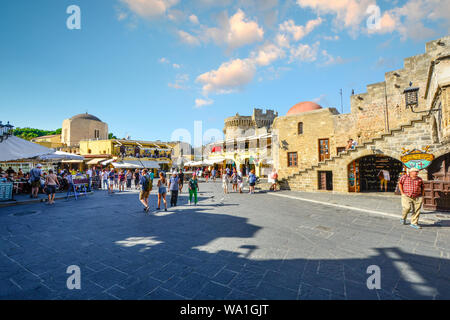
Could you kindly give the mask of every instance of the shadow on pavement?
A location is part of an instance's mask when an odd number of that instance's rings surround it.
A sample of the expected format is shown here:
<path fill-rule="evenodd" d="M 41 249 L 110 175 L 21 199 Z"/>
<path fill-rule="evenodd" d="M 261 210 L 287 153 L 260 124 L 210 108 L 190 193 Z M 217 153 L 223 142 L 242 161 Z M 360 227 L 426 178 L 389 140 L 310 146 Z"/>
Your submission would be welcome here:
<path fill-rule="evenodd" d="M 91 216 L 81 213 L 79 219 L 72 222 L 68 228 L 58 231 L 64 218 L 28 237 L 19 237 L 13 240 L 20 248 L 3 241 L 0 247 L 0 299 L 130 299 L 345 299 L 450 299 L 450 260 L 442 258 L 407 253 L 396 247 L 374 249 L 376 254 L 365 258 L 331 259 L 310 259 L 311 253 L 324 249 L 312 242 L 300 243 L 287 251 L 280 252 L 275 242 L 271 247 L 260 247 L 250 242 L 262 228 L 249 222 L 246 218 L 225 214 L 209 212 L 209 207 L 217 204 L 209 204 L 204 206 L 186 207 L 181 210 L 173 210 L 166 214 L 135 214 L 136 218 L 130 221 L 130 216 L 120 211 L 100 210 Z M 68 265 L 79 265 L 82 272 L 82 290 L 75 291 L 66 290 L 67 275 L 65 271 Z M 381 290 L 368 290 L 367 281 L 371 274 L 366 271 L 372 265 L 379 266 L 381 274 Z M 223 250 L 221 245 L 213 245 L 222 238 L 226 238 L 235 245 L 236 250 Z M 179 200 L 179 205 L 187 203 L 187 198 L 183 193 Z M 277 259 L 264 257 L 278 255 Z M 209 250 L 198 248 L 207 245 Z M 339 243 L 334 245 L 339 251 Z M 23 267 L 32 273 L 24 272 Z"/>

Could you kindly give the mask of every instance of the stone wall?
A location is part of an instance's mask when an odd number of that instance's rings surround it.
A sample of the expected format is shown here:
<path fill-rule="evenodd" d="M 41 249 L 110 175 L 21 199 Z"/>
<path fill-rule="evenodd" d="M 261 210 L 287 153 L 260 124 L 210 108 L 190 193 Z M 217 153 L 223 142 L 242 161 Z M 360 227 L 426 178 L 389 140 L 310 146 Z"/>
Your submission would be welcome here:
<path fill-rule="evenodd" d="M 308 167 L 317 162 L 319 157 L 318 144 L 320 138 L 330 138 L 330 146 L 336 145 L 334 131 L 334 115 L 338 113 L 334 108 L 323 109 L 276 118 L 273 128 L 273 133 L 277 138 L 273 139 L 279 141 L 275 147 L 279 151 L 274 154 L 274 167 L 278 169 L 278 173 L 280 178 L 289 176 L 304 168 Z M 288 167 L 288 152 L 297 152 L 298 158 L 298 167 Z M 303 122 L 303 134 L 298 134 L 298 123 Z M 337 153 L 335 148 L 331 148 L 331 156 L 335 156 Z"/>
<path fill-rule="evenodd" d="M 430 125 L 428 135 L 432 140 L 433 130 L 433 125 L 439 127 L 434 131 L 438 138 L 434 138 L 432 142 L 444 144 L 450 136 L 449 127 L 450 110 L 449 101 L 450 70 L 448 66 L 450 60 L 444 57 L 450 55 L 450 36 L 426 43 L 426 53 L 404 59 L 404 68 L 385 73 L 385 81 L 368 85 L 366 93 L 356 94 L 351 97 L 351 114 L 340 114 L 334 109 L 328 112 L 322 110 L 307 112 L 301 114 L 279 117 L 274 122 L 274 131 L 277 149 L 274 153 L 274 164 L 278 171 L 280 178 L 288 178 L 297 172 L 318 164 L 318 140 L 322 138 L 328 138 L 331 157 L 337 156 L 337 147 L 345 147 L 349 138 L 356 140 L 359 145 L 370 142 L 374 139 L 395 130 L 416 120 L 420 120 L 425 113 L 416 113 L 405 105 L 404 89 L 411 85 L 419 88 L 418 97 L 418 107 L 413 110 L 417 112 L 428 110 L 438 104 L 442 106 L 442 116 L 432 114 L 435 118 L 430 117 Z M 287 168 L 287 152 L 298 152 L 299 164 L 298 168 Z M 297 136 L 297 123 L 303 121 L 304 132 L 301 138 Z M 317 177 L 310 181 L 313 185 L 317 184 Z M 339 182 L 339 173 L 336 178 Z"/>
<path fill-rule="evenodd" d="M 343 153 L 338 157 L 317 165 L 310 169 L 301 171 L 285 182 L 284 187 L 294 190 L 303 191 L 316 191 L 318 188 L 318 171 L 331 171 L 333 174 L 333 191 L 338 192 L 348 192 L 348 182 L 347 178 L 348 170 L 348 165 L 355 160 L 365 156 L 372 155 L 376 152 L 400 160 L 402 153 L 402 148 L 411 149 L 423 149 L 428 146 L 430 146 L 429 152 L 435 155 L 436 158 L 446 153 L 450 152 L 450 144 L 433 143 L 431 132 L 432 120 L 431 116 L 426 115 L 420 120 L 416 120 L 411 123 L 378 138 L 369 143 L 357 147 L 355 150 Z M 427 180 L 427 171 L 422 169 L 420 176 Z"/>

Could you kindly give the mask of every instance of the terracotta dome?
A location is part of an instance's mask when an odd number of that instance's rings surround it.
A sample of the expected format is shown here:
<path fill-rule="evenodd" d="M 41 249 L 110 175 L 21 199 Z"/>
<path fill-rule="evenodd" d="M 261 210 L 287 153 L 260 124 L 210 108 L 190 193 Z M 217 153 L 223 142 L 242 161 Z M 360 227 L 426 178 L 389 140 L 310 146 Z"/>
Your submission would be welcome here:
<path fill-rule="evenodd" d="M 308 101 L 304 102 L 301 102 L 295 105 L 288 111 L 287 115 L 299 114 L 300 113 L 316 110 L 322 109 L 322 107 L 316 103 Z"/>

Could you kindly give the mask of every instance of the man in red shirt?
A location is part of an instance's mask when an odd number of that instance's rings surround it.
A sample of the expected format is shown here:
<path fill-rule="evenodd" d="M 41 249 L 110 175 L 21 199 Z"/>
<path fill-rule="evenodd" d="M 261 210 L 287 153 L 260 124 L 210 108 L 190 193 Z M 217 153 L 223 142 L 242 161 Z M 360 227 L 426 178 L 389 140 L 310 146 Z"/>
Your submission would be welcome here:
<path fill-rule="evenodd" d="M 417 229 L 422 229 L 418 224 L 421 206 L 422 206 L 424 193 L 424 186 L 423 181 L 418 175 L 419 170 L 416 168 L 412 168 L 408 174 L 402 176 L 399 181 L 399 188 L 402 195 L 402 220 L 403 224 L 406 224 L 406 219 L 409 212 L 412 211 L 412 215 L 411 222 L 410 226 Z"/>

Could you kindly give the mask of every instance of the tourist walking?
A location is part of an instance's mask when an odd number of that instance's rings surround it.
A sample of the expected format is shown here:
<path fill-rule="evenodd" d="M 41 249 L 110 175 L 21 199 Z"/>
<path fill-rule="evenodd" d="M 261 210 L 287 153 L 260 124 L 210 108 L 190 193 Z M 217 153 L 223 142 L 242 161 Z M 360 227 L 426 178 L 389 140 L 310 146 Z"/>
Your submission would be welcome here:
<path fill-rule="evenodd" d="M 102 182 L 102 186 L 104 190 L 109 190 L 109 185 L 108 181 L 109 173 L 106 169 L 103 169 L 101 176 Z"/>
<path fill-rule="evenodd" d="M 184 174 L 182 169 L 180 169 L 179 172 L 178 176 L 179 178 L 179 194 L 181 194 L 183 188 L 184 182 Z"/>
<path fill-rule="evenodd" d="M 133 174 L 131 170 L 132 169 L 128 169 L 126 172 L 126 178 L 127 184 L 126 186 L 127 190 L 131 190 L 131 189 Z"/>
<path fill-rule="evenodd" d="M 171 207 L 176 207 L 177 203 L 179 188 L 179 184 L 178 186 L 179 180 L 176 170 L 172 175 L 169 180 L 169 188 L 171 195 Z"/>
<path fill-rule="evenodd" d="M 113 190 L 114 186 L 115 172 L 113 171 L 116 171 L 112 168 L 111 167 L 109 174 L 108 173 L 109 179 L 109 193 L 111 194 L 115 192 Z"/>
<path fill-rule="evenodd" d="M 57 186 L 59 187 L 60 185 L 57 177 L 55 173 L 50 168 L 49 173 L 46 177 L 45 183 L 46 193 L 48 197 L 48 204 L 50 205 L 54 204 L 55 195 Z"/>
<path fill-rule="evenodd" d="M 161 179 L 159 179 L 157 184 L 158 188 L 158 205 L 157 210 L 161 210 L 160 209 L 161 200 L 162 198 L 165 206 L 165 211 L 167 211 L 167 203 L 166 199 L 167 189 L 167 181 L 165 177 L 163 172 L 160 172 L 159 177 Z"/>
<path fill-rule="evenodd" d="M 409 170 L 409 174 L 404 175 L 400 178 L 399 185 L 400 193 L 401 191 L 402 217 L 401 221 L 405 226 L 407 217 L 409 212 L 412 212 L 411 222 L 410 226 L 416 229 L 421 229 L 418 223 L 419 221 L 420 211 L 423 203 L 424 189 L 424 184 L 422 179 L 418 175 L 419 170 L 417 168 L 413 168 Z"/>
<path fill-rule="evenodd" d="M 383 191 L 383 185 L 384 187 L 384 191 L 387 192 L 388 188 L 388 184 L 390 180 L 390 175 L 388 170 L 387 170 L 384 169 L 379 171 L 378 176 L 380 180 L 380 191 Z"/>
<path fill-rule="evenodd" d="M 278 176 L 277 172 L 275 168 L 273 168 L 272 172 L 269 174 L 268 181 L 270 184 L 270 190 L 272 191 L 276 191 L 277 187 L 278 180 Z"/>
<path fill-rule="evenodd" d="M 38 196 L 40 186 L 41 188 L 41 183 L 40 179 L 42 175 L 42 170 L 41 172 L 42 165 L 37 163 L 36 167 L 30 170 L 30 180 L 32 191 L 30 197 L 31 198 L 37 198 Z"/>
<path fill-rule="evenodd" d="M 231 178 L 232 184 L 232 190 L 233 192 L 237 192 L 238 190 L 238 175 L 236 169 L 237 168 L 234 168 L 232 174 Z"/>
<path fill-rule="evenodd" d="M 243 188 L 244 182 L 242 174 L 242 171 L 239 171 L 237 176 L 237 180 L 239 188 L 239 193 L 243 193 Z"/>
<path fill-rule="evenodd" d="M 138 169 L 136 169 L 134 175 L 135 185 L 135 189 L 138 190 L 140 189 L 140 183 L 139 185 L 140 179 L 140 174 Z"/>
<path fill-rule="evenodd" d="M 117 190 L 119 187 L 119 172 L 115 170 L 114 171 L 114 186 Z"/>
<path fill-rule="evenodd" d="M 188 188 L 189 186 L 189 205 L 193 204 L 192 203 L 192 199 L 194 196 L 194 204 L 197 205 L 198 201 L 198 192 L 199 188 L 198 187 L 198 182 L 197 177 L 194 173 L 192 177 L 189 181 Z"/>
<path fill-rule="evenodd" d="M 211 178 L 215 183 L 216 179 L 216 171 L 214 167 L 211 172 Z"/>
<path fill-rule="evenodd" d="M 152 189 L 152 182 L 149 176 L 148 175 L 148 170 L 144 168 L 142 176 L 140 179 L 141 189 L 139 196 L 140 203 L 141 202 L 144 206 L 144 211 L 147 212 L 149 211 L 149 205 L 148 200 L 150 193 Z"/>
<path fill-rule="evenodd" d="M 251 170 L 249 176 L 248 175 L 249 189 L 249 193 L 252 194 L 253 194 L 255 190 L 256 181 L 257 179 L 254 170 Z"/>
<path fill-rule="evenodd" d="M 224 194 L 228 194 L 228 189 L 229 177 L 227 173 L 225 172 L 223 172 L 222 177 L 222 185 L 224 192 Z"/>
<path fill-rule="evenodd" d="M 120 170 L 119 177 L 118 175 L 119 181 L 119 192 L 124 191 L 125 191 L 125 186 L 126 178 L 125 174 L 123 170 Z"/>

